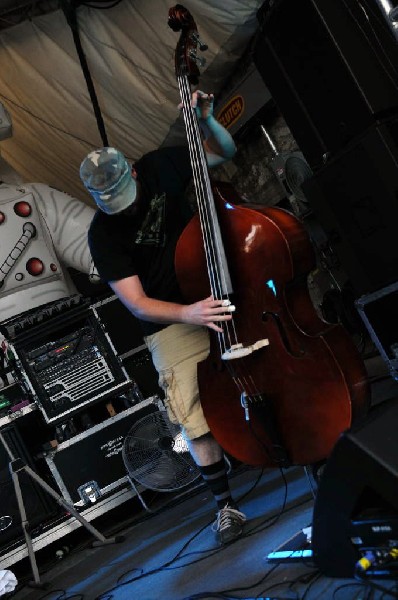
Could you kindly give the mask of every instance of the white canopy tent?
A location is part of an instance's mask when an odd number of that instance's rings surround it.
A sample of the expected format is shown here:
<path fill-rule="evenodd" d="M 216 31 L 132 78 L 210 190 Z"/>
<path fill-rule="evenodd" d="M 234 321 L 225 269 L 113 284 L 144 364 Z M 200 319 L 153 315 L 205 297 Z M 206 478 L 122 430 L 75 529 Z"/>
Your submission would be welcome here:
<path fill-rule="evenodd" d="M 1 156 L 28 182 L 43 182 L 92 204 L 79 179 L 79 165 L 86 154 L 92 149 L 103 145 L 90 97 L 70 28 L 62 8 L 28 20 L 0 31 L 0 99 L 11 115 L 13 123 L 13 137 L 0 143 Z M 178 104 L 180 100 L 174 70 L 174 53 L 179 34 L 172 31 L 167 24 L 169 8 L 176 4 L 165 0 L 123 0 L 107 10 L 81 5 L 76 10 L 79 34 L 102 114 L 109 144 L 119 147 L 132 161 L 171 138 L 170 128 L 179 118 Z M 208 45 L 200 85 L 205 91 L 219 91 L 245 50 L 257 27 L 256 14 L 263 0 L 188 0 L 183 4 L 195 19 L 201 39 Z"/>

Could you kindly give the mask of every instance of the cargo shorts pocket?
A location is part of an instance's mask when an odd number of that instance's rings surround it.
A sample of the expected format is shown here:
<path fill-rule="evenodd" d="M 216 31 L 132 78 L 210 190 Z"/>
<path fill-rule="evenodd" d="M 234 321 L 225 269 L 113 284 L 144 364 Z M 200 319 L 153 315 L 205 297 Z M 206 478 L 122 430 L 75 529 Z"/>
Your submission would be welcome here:
<path fill-rule="evenodd" d="M 174 372 L 172 368 L 169 368 L 161 371 L 159 375 L 159 386 L 163 391 L 165 395 L 164 402 L 170 421 L 175 424 L 179 424 L 183 426 L 186 420 L 187 416 L 183 401 L 183 398 Z"/>

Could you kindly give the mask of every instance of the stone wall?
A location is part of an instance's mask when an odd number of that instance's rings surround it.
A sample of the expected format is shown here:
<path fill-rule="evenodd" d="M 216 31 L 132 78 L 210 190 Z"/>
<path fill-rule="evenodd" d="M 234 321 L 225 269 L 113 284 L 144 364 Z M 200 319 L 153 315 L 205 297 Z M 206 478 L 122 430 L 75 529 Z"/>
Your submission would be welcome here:
<path fill-rule="evenodd" d="M 212 178 L 230 181 L 242 197 L 249 202 L 272 206 L 281 202 L 286 195 L 285 190 L 273 172 L 270 165 L 274 155 L 270 145 L 261 129 L 262 124 L 272 139 L 278 153 L 284 153 L 299 149 L 283 117 L 268 92 L 265 81 L 264 88 L 261 92 L 264 96 L 264 106 L 255 114 L 251 116 L 248 112 L 241 117 L 242 122 L 249 118 L 237 131 L 235 125 L 234 138 L 238 148 L 234 159 L 211 171 Z M 230 95 L 242 93 L 241 89 L 247 85 L 247 75 L 256 69 L 253 60 L 253 48 L 255 41 L 255 35 L 237 64 L 233 73 L 217 95 L 219 99 Z M 256 104 L 261 107 L 261 100 L 256 96 Z"/>
<path fill-rule="evenodd" d="M 268 112 L 254 118 L 244 135 L 236 137 L 237 153 L 233 159 L 212 172 L 214 178 L 227 179 L 232 183 L 243 199 L 249 202 L 272 206 L 281 202 L 286 196 L 285 190 L 270 167 L 274 154 L 271 147 L 261 129 L 260 125 L 264 126 L 271 137 L 279 153 L 283 153 L 298 149 L 295 141 L 283 118 L 273 106 Z"/>

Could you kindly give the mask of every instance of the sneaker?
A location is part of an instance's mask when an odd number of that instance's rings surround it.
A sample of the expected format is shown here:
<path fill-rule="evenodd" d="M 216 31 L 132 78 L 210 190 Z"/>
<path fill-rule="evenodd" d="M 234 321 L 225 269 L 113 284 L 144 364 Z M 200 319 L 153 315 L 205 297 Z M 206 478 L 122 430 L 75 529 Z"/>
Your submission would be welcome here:
<path fill-rule="evenodd" d="M 246 520 L 246 516 L 241 512 L 235 508 L 230 507 L 228 504 L 217 513 L 217 519 L 211 528 L 218 533 L 222 544 L 226 544 L 239 537 L 242 533 L 244 524 Z"/>

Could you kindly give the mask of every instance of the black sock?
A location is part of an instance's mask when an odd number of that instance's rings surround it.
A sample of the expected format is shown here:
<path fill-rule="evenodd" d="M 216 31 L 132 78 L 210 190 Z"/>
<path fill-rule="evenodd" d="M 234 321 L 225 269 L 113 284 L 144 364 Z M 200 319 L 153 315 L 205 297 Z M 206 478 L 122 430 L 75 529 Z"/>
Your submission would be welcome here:
<path fill-rule="evenodd" d="M 232 499 L 224 459 L 210 465 L 204 466 L 199 466 L 203 478 L 206 482 L 212 492 L 218 507 L 220 509 L 224 508 L 227 504 L 233 507 L 234 503 Z"/>

